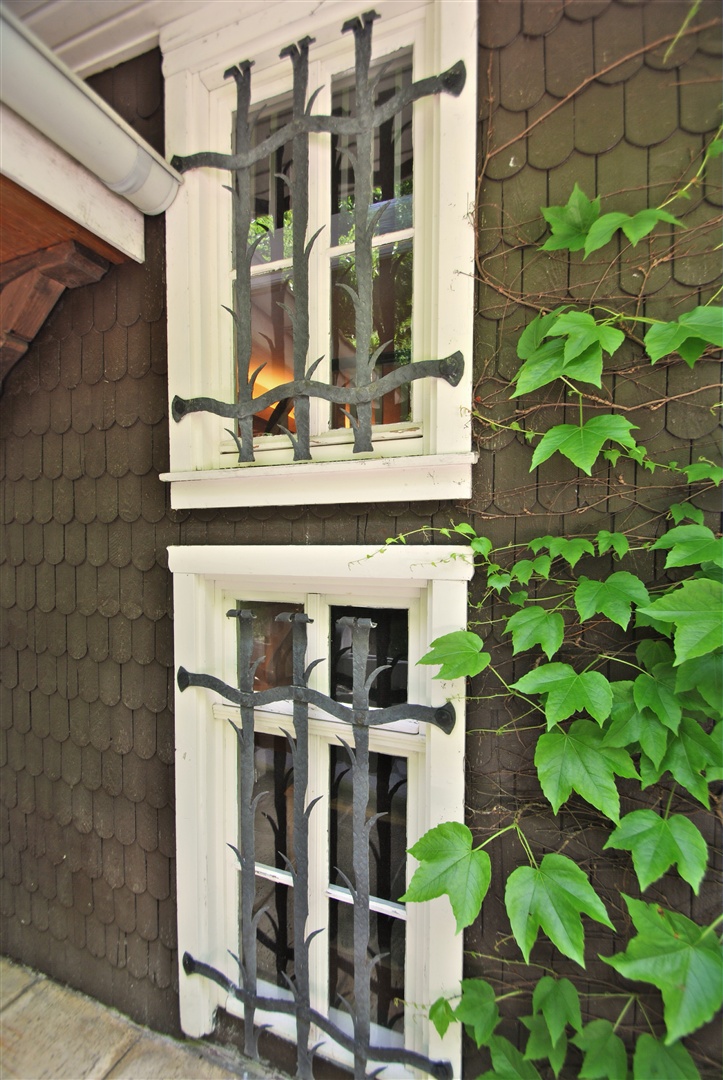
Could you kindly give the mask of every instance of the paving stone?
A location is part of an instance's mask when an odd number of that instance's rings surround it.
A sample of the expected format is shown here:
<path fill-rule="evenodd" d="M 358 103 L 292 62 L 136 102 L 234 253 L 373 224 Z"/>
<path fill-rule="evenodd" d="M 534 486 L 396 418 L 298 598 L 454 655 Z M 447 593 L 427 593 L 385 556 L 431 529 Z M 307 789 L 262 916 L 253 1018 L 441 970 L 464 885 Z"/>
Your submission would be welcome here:
<path fill-rule="evenodd" d="M 41 980 L 3 1010 L 3 1071 L 8 1077 L 29 1078 L 36 1080 L 80 1080 L 85 1077 L 105 1076 L 112 1066 L 138 1039 L 137 1033 L 119 1018 L 114 1016 L 97 1004 L 79 995 L 72 995 L 71 1008 L 63 1007 L 68 992 L 47 980 Z"/>

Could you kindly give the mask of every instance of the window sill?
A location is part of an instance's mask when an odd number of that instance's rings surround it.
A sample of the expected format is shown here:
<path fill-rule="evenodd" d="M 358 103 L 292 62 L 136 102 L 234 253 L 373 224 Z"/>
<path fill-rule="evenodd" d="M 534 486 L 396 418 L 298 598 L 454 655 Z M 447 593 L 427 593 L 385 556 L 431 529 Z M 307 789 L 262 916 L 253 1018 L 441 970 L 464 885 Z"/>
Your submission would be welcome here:
<path fill-rule="evenodd" d="M 384 502 L 405 500 L 454 499 L 465 500 L 471 497 L 472 466 L 477 460 L 477 453 L 468 453 L 385 458 L 371 457 L 349 460 L 280 465 L 247 465 L 218 470 L 162 473 L 160 479 L 171 484 L 171 504 L 174 509 L 204 508 L 217 506 L 312 505 L 358 502 Z"/>

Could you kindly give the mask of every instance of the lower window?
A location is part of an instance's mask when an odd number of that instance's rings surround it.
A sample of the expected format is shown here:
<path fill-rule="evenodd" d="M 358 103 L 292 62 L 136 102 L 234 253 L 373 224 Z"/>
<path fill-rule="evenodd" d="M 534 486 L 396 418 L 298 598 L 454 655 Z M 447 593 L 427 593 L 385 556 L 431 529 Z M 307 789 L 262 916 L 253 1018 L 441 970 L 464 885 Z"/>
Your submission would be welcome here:
<path fill-rule="evenodd" d="M 309 617 L 306 664 L 322 659 L 309 674 L 308 686 L 346 706 L 355 700 L 350 620 L 370 621 L 368 655 L 357 660 L 356 678 L 370 682 L 369 705 L 373 710 L 409 702 L 438 706 L 453 698 L 458 720 L 451 735 L 409 718 L 369 728 L 369 791 L 366 814 L 369 831 L 369 957 L 378 957 L 371 972 L 371 1044 L 400 1047 L 459 1065 L 459 1039 L 452 1029 L 443 1041 L 427 1020 L 427 1006 L 441 994 L 459 992 L 462 952 L 446 902 L 407 906 L 400 901 L 415 866 L 406 851 L 429 827 L 463 813 L 464 682 L 431 682 L 429 669 L 415 666 L 432 638 L 466 625 L 466 584 L 472 572 L 465 549 L 391 549 L 382 553 L 362 547 L 292 549 L 270 548 L 170 548 L 175 593 L 177 665 L 238 685 L 236 621 L 224 615 L 232 607 L 254 614 L 254 691 L 290 685 L 293 677 L 290 623 L 275 621 L 279 612 L 303 612 Z M 187 951 L 238 981 L 238 969 L 229 957 L 241 939 L 239 869 L 228 845 L 240 846 L 236 735 L 229 719 L 238 725 L 239 710 L 208 689 L 194 686 L 177 696 L 177 723 L 178 835 L 179 954 Z M 307 806 L 318 799 L 309 815 L 307 935 L 317 932 L 308 950 L 310 1007 L 350 1033 L 355 1002 L 354 967 L 352 728 L 314 703 L 309 706 Z M 277 702 L 255 709 L 254 748 L 256 969 L 260 996 L 290 999 L 295 970 L 293 898 L 296 852 L 293 812 L 295 765 L 289 738 L 293 733 L 292 702 Z M 213 983 L 188 976 L 181 970 L 181 1024 L 190 1036 L 210 1031 L 216 1006 L 241 1014 L 241 1004 Z M 294 1017 L 258 1011 L 256 1021 L 293 1040 Z M 352 1056 L 319 1031 L 324 1055 L 348 1065 Z M 414 1075 L 396 1063 L 381 1074 L 396 1077 Z M 296 569 L 278 573 L 290 561 Z"/>

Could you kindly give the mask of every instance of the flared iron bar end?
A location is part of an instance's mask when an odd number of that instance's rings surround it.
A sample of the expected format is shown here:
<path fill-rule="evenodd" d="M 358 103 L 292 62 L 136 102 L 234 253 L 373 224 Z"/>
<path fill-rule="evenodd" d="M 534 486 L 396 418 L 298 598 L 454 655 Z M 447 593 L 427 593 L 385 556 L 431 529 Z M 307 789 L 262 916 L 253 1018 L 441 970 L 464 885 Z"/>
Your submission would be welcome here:
<path fill-rule="evenodd" d="M 346 33 L 353 30 L 358 27 L 364 27 L 376 20 L 380 18 L 379 14 L 373 10 L 369 10 L 361 15 L 352 18 L 346 21 L 342 26 L 342 33 Z"/>
<path fill-rule="evenodd" d="M 186 951 L 183 956 L 182 963 L 184 971 L 187 975 L 193 975 L 196 971 L 196 963 L 191 954 Z"/>
<path fill-rule="evenodd" d="M 172 418 L 175 422 L 179 422 L 187 413 L 187 401 L 177 395 L 173 399 L 171 409 Z"/>
<path fill-rule="evenodd" d="M 439 368 L 440 376 L 452 386 L 458 386 L 464 372 L 464 356 L 459 350 L 447 357 L 443 358 L 439 361 Z"/>
<path fill-rule="evenodd" d="M 464 88 L 466 81 L 466 68 L 463 61 L 459 61 L 441 75 L 443 91 L 454 96 L 459 96 Z"/>
<path fill-rule="evenodd" d="M 456 720 L 456 714 L 454 706 L 449 701 L 445 705 L 437 709 L 435 715 L 436 725 L 446 734 L 450 734 L 454 728 Z"/>
<path fill-rule="evenodd" d="M 178 668 L 177 679 L 177 684 L 181 693 L 190 686 L 190 676 L 186 669 L 182 666 Z"/>

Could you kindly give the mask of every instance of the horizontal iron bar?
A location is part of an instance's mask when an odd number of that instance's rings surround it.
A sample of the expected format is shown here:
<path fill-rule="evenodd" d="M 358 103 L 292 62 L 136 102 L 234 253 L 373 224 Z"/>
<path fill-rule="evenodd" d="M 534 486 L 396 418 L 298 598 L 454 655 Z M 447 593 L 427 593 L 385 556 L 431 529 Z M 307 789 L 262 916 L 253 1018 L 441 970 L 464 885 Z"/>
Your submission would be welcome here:
<path fill-rule="evenodd" d="M 296 701 L 314 705 L 343 722 L 370 727 L 406 719 L 432 724 L 448 734 L 453 730 L 456 718 L 454 706 L 448 702 L 438 707 L 404 703 L 379 709 L 373 708 L 358 710 L 340 703 L 312 688 L 290 685 L 257 692 L 245 692 L 233 687 L 214 676 L 191 673 L 181 666 L 178 670 L 177 681 L 181 692 L 194 685 L 215 691 L 227 700 L 242 707 L 256 708 L 282 701 Z"/>
<path fill-rule="evenodd" d="M 461 352 L 457 351 L 449 356 L 438 360 L 418 361 L 400 367 L 377 380 L 363 386 L 335 387 L 315 380 L 303 379 L 281 384 L 255 398 L 231 403 L 221 402 L 213 398 L 201 397 L 185 399 L 175 395 L 172 404 L 172 417 L 178 423 L 186 414 L 203 411 L 230 418 L 243 419 L 251 416 L 282 400 L 313 397 L 344 405 L 356 405 L 368 403 L 403 385 L 422 378 L 433 377 L 441 378 L 453 386 L 457 386 L 464 372 L 464 360 Z"/>
<path fill-rule="evenodd" d="M 234 155 L 212 152 L 203 152 L 185 156 L 173 156 L 171 166 L 181 173 L 198 168 L 216 168 L 231 171 L 246 169 L 261 161 L 299 134 L 322 133 L 353 136 L 368 128 L 359 124 L 358 118 L 318 115 L 308 115 L 291 120 L 249 152 Z M 421 98 L 442 92 L 457 96 L 461 93 L 466 81 L 466 71 L 464 63 L 460 61 L 441 74 L 422 79 L 401 90 L 386 102 L 374 110 L 372 124 L 374 128 L 381 126 L 405 106 Z"/>
<path fill-rule="evenodd" d="M 282 999 L 251 995 L 211 965 L 196 960 L 186 951 L 183 956 L 183 968 L 187 975 L 197 974 L 209 979 L 246 1005 L 252 1005 L 257 1009 L 278 1014 L 295 1016 L 297 1011 L 296 1002 Z M 450 1063 L 445 1061 L 434 1061 L 419 1053 L 401 1048 L 376 1047 L 369 1046 L 369 1056 L 373 1061 L 403 1064 L 418 1069 L 439 1080 L 454 1080 Z M 321 1013 L 309 1006 L 308 1014 L 311 1021 L 343 1048 L 353 1053 L 355 1048 L 354 1036 L 348 1035 Z"/>

